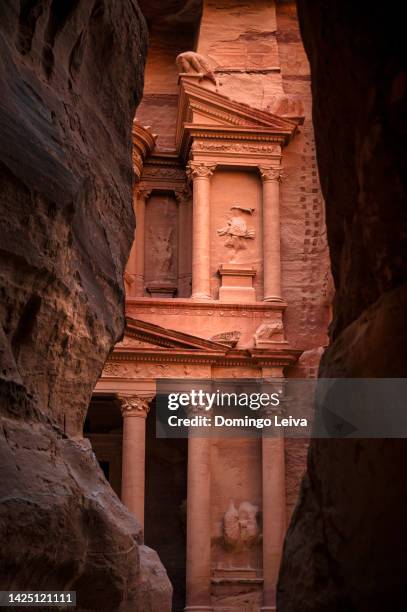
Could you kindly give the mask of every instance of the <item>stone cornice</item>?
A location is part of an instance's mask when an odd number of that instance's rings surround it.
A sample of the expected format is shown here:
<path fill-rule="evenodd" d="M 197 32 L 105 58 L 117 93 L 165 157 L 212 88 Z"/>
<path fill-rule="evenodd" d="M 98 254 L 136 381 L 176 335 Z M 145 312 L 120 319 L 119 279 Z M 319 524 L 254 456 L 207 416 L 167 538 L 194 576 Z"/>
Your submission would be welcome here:
<path fill-rule="evenodd" d="M 239 366 L 243 367 L 258 366 L 286 366 L 294 364 L 302 353 L 301 350 L 295 349 L 275 343 L 274 347 L 270 347 L 264 350 L 257 349 L 247 350 L 226 350 L 223 352 L 213 353 L 209 353 L 201 351 L 185 351 L 170 349 L 135 349 L 123 348 L 115 349 L 107 363 L 122 362 L 162 363 L 171 364 L 177 363 L 186 364 L 208 364 L 220 366 Z"/>

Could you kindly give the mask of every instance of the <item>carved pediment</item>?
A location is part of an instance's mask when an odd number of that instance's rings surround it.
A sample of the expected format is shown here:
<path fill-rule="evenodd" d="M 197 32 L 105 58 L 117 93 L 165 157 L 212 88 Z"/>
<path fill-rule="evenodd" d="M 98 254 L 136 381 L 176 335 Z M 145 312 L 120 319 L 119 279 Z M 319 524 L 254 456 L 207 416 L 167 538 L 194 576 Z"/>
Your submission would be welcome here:
<path fill-rule="evenodd" d="M 125 350 L 134 349 L 143 349 L 162 348 L 158 344 L 151 342 L 140 340 L 134 337 L 129 336 L 125 334 L 123 340 L 115 345 L 115 349 L 127 349 Z"/>
<path fill-rule="evenodd" d="M 115 348 L 132 349 L 154 348 L 179 349 L 196 351 L 213 352 L 224 352 L 228 350 L 228 345 L 223 343 L 205 339 L 193 335 L 162 327 L 158 325 L 137 319 L 127 317 L 124 342 L 118 344 Z"/>
<path fill-rule="evenodd" d="M 179 108 L 177 130 L 177 141 L 180 152 L 185 154 L 194 131 L 199 130 L 201 138 L 205 131 L 209 137 L 219 131 L 224 133 L 231 137 L 233 133 L 243 139 L 247 136 L 261 134 L 263 139 L 267 140 L 267 136 L 272 141 L 283 145 L 288 143 L 297 129 L 298 121 L 279 116 L 269 112 L 257 109 L 245 104 L 233 100 L 217 92 L 206 88 L 195 80 L 187 77 L 181 77 L 180 85 Z"/>

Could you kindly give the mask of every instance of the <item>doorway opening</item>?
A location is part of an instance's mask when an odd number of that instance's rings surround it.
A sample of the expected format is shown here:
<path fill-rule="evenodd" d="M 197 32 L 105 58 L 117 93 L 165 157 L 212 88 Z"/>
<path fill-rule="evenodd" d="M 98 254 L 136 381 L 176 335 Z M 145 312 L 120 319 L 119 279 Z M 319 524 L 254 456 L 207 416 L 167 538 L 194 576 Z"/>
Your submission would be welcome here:
<path fill-rule="evenodd" d="M 188 439 L 157 439 L 155 427 L 156 421 L 156 414 L 155 401 L 153 401 L 147 421 L 146 436 L 146 465 L 145 518 L 145 543 L 157 552 L 167 572 L 173 587 L 173 612 L 182 612 L 185 606 L 186 560 L 186 516 Z"/>

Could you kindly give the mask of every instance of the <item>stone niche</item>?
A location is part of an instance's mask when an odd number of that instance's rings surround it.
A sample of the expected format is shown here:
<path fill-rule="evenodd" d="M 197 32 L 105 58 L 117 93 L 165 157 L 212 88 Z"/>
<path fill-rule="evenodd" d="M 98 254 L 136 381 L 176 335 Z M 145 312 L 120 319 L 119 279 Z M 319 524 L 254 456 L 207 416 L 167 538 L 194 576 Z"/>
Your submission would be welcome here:
<path fill-rule="evenodd" d="M 153 192 L 147 202 L 146 209 L 145 262 L 145 286 L 147 295 L 153 297 L 172 297 L 176 295 L 178 283 L 178 206 L 173 192 Z"/>
<path fill-rule="evenodd" d="M 261 446 L 257 440 L 241 440 L 228 438 L 214 441 L 211 451 L 212 473 L 211 494 L 213 519 L 211 544 L 212 562 L 212 591 L 213 601 L 216 606 L 228 606 L 232 609 L 258 610 L 261 602 L 262 574 L 262 524 L 260 508 L 262 499 L 261 488 Z M 226 466 L 220 471 L 218 465 Z"/>
<path fill-rule="evenodd" d="M 255 170 L 251 171 L 235 169 L 226 169 L 218 168 L 211 179 L 211 293 L 213 298 L 225 301 L 253 301 L 262 299 L 262 188 L 260 179 Z"/>

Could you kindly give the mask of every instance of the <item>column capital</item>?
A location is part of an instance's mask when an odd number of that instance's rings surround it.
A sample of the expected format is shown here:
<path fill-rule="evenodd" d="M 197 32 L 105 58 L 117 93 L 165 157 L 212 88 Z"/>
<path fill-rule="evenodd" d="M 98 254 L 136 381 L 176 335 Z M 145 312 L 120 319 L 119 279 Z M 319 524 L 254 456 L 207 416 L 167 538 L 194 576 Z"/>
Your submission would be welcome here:
<path fill-rule="evenodd" d="M 118 398 L 120 405 L 122 416 L 123 418 L 132 417 L 137 417 L 146 418 L 148 413 L 150 409 L 149 402 L 155 397 L 152 395 L 148 396 L 134 395 L 129 396 L 119 395 Z"/>
<path fill-rule="evenodd" d="M 282 168 L 277 166 L 259 166 L 259 170 L 262 181 L 270 181 L 281 182 L 283 177 Z"/>
<path fill-rule="evenodd" d="M 144 200 L 144 201 L 148 200 L 151 195 L 152 191 L 151 189 L 144 189 L 142 188 L 137 190 L 137 196 L 140 200 Z"/>
<path fill-rule="evenodd" d="M 179 205 L 182 204 L 186 203 L 190 201 L 192 197 L 192 193 L 188 187 L 178 190 L 174 190 L 174 194 L 175 198 Z"/>
<path fill-rule="evenodd" d="M 216 164 L 212 164 L 204 162 L 189 161 L 186 168 L 186 172 L 189 180 L 197 178 L 204 178 L 209 179 L 212 175 L 216 168 Z"/>

